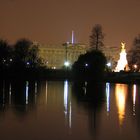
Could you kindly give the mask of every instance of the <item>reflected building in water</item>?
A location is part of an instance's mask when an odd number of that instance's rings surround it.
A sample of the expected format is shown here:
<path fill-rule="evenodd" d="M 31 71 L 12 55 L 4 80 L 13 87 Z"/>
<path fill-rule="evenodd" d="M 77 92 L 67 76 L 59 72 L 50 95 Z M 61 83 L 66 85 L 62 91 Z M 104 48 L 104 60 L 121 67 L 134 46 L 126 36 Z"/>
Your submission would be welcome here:
<path fill-rule="evenodd" d="M 0 105 L 4 107 L 11 108 L 9 107 L 14 106 L 18 108 L 16 109 L 20 109 L 20 106 L 22 106 L 22 110 L 24 106 L 26 111 L 28 105 L 28 107 L 33 107 L 31 106 L 35 105 L 36 102 L 35 99 L 36 101 L 37 91 L 38 93 L 37 88 L 37 83 L 35 81 L 31 81 L 17 80 L 18 81 L 14 80 L 4 80 L 0 81 Z"/>
<path fill-rule="evenodd" d="M 13 128 L 20 133 L 31 132 L 26 134 L 30 139 L 30 133 L 35 132 L 39 130 L 35 135 L 44 136 L 44 139 L 49 139 L 51 135 L 55 139 L 67 139 L 65 138 L 74 139 L 76 135 L 80 139 L 92 139 L 94 138 L 98 140 L 103 139 L 119 139 L 121 135 L 122 139 L 132 138 L 138 134 L 140 129 L 140 113 L 139 109 L 140 99 L 140 86 L 136 84 L 132 84 L 128 85 L 124 84 L 114 84 L 110 83 L 98 84 L 85 82 L 81 83 L 77 83 L 78 90 L 73 91 L 72 88 L 73 83 L 66 80 L 67 81 L 0 81 L 0 119 L 3 118 L 1 122 L 2 126 L 6 126 L 1 128 L 1 135 L 6 135 L 2 134 L 7 131 L 7 122 L 11 124 L 13 123 Z M 18 130 L 16 130 L 18 126 L 20 126 Z M 12 118 L 19 118 L 16 120 Z M 23 119 L 25 121 L 18 121 Z M 22 128 L 24 124 L 25 128 Z M 113 132 L 110 134 L 110 130 Z M 107 133 L 110 137 L 108 138 Z"/>

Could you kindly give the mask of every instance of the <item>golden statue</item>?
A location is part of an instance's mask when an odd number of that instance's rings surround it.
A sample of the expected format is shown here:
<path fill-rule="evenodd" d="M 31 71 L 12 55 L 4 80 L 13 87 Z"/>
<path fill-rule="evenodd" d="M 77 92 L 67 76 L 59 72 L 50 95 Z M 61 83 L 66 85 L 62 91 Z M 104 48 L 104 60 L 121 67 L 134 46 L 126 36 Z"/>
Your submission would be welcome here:
<path fill-rule="evenodd" d="M 126 55 L 127 55 L 125 48 L 125 43 L 123 42 L 121 42 L 121 48 L 120 57 L 118 61 L 117 65 L 115 69 L 116 72 L 118 72 L 122 70 L 128 70 L 129 68 L 128 69 L 127 59 Z"/>
<path fill-rule="evenodd" d="M 125 48 L 125 43 L 121 42 L 121 47 L 123 51 Z"/>

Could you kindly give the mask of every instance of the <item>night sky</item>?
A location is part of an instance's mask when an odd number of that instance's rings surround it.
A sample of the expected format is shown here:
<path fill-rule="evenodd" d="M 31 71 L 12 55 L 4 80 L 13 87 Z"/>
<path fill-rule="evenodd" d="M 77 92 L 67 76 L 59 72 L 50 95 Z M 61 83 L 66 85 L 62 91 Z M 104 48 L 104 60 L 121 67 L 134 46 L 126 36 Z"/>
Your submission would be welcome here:
<path fill-rule="evenodd" d="M 71 31 L 74 30 L 75 34 L 75 42 L 79 43 L 77 42 L 88 44 L 89 42 L 89 37 L 91 33 L 91 30 L 94 25 L 98 23 L 102 25 L 105 36 L 105 45 L 110 46 L 120 46 L 120 42 L 122 41 L 126 42 L 126 45 L 129 49 L 132 44 L 133 38 L 140 33 L 140 0 L 0 0 L 0 37 L 6 39 L 12 43 L 19 39 L 24 37 L 29 39 L 33 41 L 37 41 L 41 43 L 50 44 L 57 44 L 69 41 L 71 36 Z"/>

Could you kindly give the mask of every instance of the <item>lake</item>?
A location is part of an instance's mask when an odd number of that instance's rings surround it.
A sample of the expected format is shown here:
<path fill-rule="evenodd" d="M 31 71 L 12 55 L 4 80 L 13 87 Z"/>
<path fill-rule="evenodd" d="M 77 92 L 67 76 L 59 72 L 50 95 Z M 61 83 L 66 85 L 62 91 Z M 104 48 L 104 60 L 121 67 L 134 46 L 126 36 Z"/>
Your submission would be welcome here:
<path fill-rule="evenodd" d="M 1 80 L 0 83 L 0 139 L 3 140 L 67 140 L 104 140 L 136 140 L 140 139 L 140 85 L 132 84 L 125 84 L 101 83 L 97 84 L 84 82 L 82 83 L 78 83 L 66 81 L 34 81 L 12 80 Z"/>

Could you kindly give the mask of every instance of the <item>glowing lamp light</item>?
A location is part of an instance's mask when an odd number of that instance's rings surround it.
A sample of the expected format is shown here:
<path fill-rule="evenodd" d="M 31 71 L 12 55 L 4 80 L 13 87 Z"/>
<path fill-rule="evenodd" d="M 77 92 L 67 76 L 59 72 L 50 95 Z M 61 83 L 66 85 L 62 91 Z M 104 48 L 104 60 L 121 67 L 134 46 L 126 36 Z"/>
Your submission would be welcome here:
<path fill-rule="evenodd" d="M 25 64 L 30 65 L 30 63 L 28 62 Z"/>
<path fill-rule="evenodd" d="M 63 64 L 67 67 L 71 66 L 69 65 L 71 64 L 67 61 Z"/>
<path fill-rule="evenodd" d="M 137 65 L 135 63 L 134 68 L 137 69 Z"/>
<path fill-rule="evenodd" d="M 106 65 L 109 67 L 111 67 L 111 62 L 108 62 Z"/>

